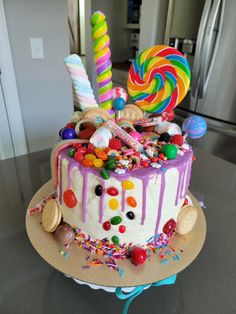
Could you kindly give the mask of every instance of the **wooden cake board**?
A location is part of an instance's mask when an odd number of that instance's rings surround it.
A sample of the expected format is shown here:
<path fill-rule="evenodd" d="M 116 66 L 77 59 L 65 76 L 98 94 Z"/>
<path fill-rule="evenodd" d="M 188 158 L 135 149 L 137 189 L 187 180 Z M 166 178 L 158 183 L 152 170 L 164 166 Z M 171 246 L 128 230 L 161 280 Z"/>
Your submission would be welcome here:
<path fill-rule="evenodd" d="M 131 263 L 130 259 L 122 260 L 118 260 L 117 263 L 122 271 L 122 277 L 118 271 L 109 268 L 105 263 L 100 266 L 85 268 L 82 267 L 88 265 L 88 256 L 90 256 L 90 260 L 97 258 L 102 261 L 107 261 L 107 258 L 103 258 L 101 255 L 93 254 L 84 249 L 79 247 L 74 243 L 67 249 L 56 242 L 52 233 L 45 232 L 41 224 L 41 213 L 33 215 L 26 214 L 26 228 L 28 236 L 34 248 L 45 261 L 58 270 L 68 276 L 84 282 L 101 286 L 118 287 L 131 287 L 154 283 L 172 276 L 178 273 L 192 263 L 199 253 L 204 243 L 206 235 L 206 223 L 204 214 L 202 209 L 191 193 L 188 194 L 192 201 L 194 206 L 198 209 L 198 219 L 192 231 L 186 235 L 175 235 L 170 241 L 169 246 L 175 249 L 179 259 L 175 260 L 173 257 L 175 253 L 168 258 L 168 263 L 161 263 L 160 257 L 156 254 L 152 253 L 151 258 L 147 259 L 144 265 L 136 266 Z M 54 188 L 51 180 L 39 189 L 33 197 L 28 208 L 33 208 L 46 196 L 54 192 Z M 59 253 L 63 251 L 68 253 L 66 257 Z"/>

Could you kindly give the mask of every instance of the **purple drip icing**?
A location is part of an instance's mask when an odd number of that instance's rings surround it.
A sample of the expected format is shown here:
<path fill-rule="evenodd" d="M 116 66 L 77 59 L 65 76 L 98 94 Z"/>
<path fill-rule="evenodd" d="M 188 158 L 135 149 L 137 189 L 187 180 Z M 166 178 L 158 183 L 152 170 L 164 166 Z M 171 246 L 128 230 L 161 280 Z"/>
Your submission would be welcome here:
<path fill-rule="evenodd" d="M 74 165 L 70 163 L 68 167 L 68 188 L 70 188 L 71 190 L 72 186 L 72 170 L 74 169 Z"/>
<path fill-rule="evenodd" d="M 161 184 L 159 200 L 157 214 L 157 219 L 155 231 L 155 235 L 158 234 L 159 224 L 160 224 L 162 208 L 164 196 L 165 188 L 165 173 L 162 172 L 161 177 Z"/>
<path fill-rule="evenodd" d="M 61 206 L 62 204 L 62 156 L 60 156 L 59 167 L 59 172 L 60 170 L 59 177 L 60 182 L 59 185 L 59 202 Z"/>
<path fill-rule="evenodd" d="M 149 176 L 146 176 L 148 177 L 142 179 L 143 190 L 142 197 L 143 195 L 142 211 L 142 215 L 141 224 L 144 225 L 144 223 L 146 216 L 146 192 L 149 179 Z"/>
<path fill-rule="evenodd" d="M 86 168 L 82 168 L 81 166 L 81 169 L 80 169 L 83 176 L 83 184 L 82 201 L 82 207 L 83 219 L 83 223 L 86 223 L 86 217 L 87 201 L 87 195 L 88 179 L 88 172 Z"/>
<path fill-rule="evenodd" d="M 145 219 L 146 215 L 146 190 L 148 183 L 150 177 L 155 176 L 161 174 L 162 180 L 158 209 L 157 230 L 159 224 L 165 188 L 165 173 L 161 171 L 161 168 L 156 169 L 151 167 L 145 169 L 141 168 L 126 173 L 121 175 L 111 171 L 110 176 L 121 182 L 128 179 L 128 178 L 133 177 L 142 180 L 143 184 L 143 194 L 142 215 L 142 219 L 141 223 L 144 224 Z M 60 155 L 60 175 L 59 200 L 60 203 L 62 199 L 62 159 L 68 159 L 71 169 L 73 168 L 80 169 L 82 175 L 84 179 L 83 186 L 82 200 L 83 222 L 86 222 L 87 191 L 88 187 L 88 173 L 91 173 L 100 178 L 99 170 L 95 168 L 86 168 L 72 158 L 68 157 L 67 153 L 69 149 L 67 147 Z M 177 188 L 176 201 L 178 202 L 179 193 L 183 174 L 185 167 L 185 163 L 190 160 L 186 178 L 186 183 L 185 187 L 187 191 L 190 178 L 190 173 L 189 168 L 191 164 L 192 155 L 192 151 L 190 150 L 185 152 L 184 156 L 178 155 L 176 159 L 172 160 L 168 160 L 167 164 L 165 165 L 166 171 L 173 168 L 177 168 L 179 172 L 178 186 Z M 103 218 L 104 206 L 104 202 L 102 199 L 100 202 L 100 223 Z M 122 190 L 122 210 L 125 210 L 125 194 Z"/>
<path fill-rule="evenodd" d="M 100 205 L 99 218 L 99 222 L 102 223 L 103 223 L 104 206 L 105 190 L 104 192 L 105 188 L 104 180 L 100 178 L 100 184 L 103 188 L 103 192 L 101 196 L 100 197 Z"/>
<path fill-rule="evenodd" d="M 125 189 L 122 188 L 122 206 L 121 210 L 124 211 L 125 211 L 125 204 L 126 198 L 125 200 L 126 196 L 126 192 Z"/>

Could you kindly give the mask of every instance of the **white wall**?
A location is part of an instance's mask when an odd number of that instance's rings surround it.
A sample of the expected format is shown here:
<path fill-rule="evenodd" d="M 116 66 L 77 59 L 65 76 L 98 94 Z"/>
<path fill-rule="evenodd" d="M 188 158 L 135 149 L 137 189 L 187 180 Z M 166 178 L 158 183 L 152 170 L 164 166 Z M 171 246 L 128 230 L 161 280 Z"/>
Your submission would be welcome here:
<path fill-rule="evenodd" d="M 164 44 L 164 39 L 167 13 L 168 9 L 168 0 L 142 0 L 142 8 L 140 26 L 140 38 L 139 51 L 141 52 L 146 49 L 152 46 L 160 44 Z"/>
<path fill-rule="evenodd" d="M 12 54 L 23 118 L 29 152 L 45 149 L 52 146 L 60 128 L 69 120 L 73 110 L 71 85 L 70 80 L 64 67 L 63 60 L 69 53 L 69 39 L 67 25 L 67 5 L 65 0 L 4 0 L 4 5 Z M 31 59 L 30 38 L 38 38 L 39 36 L 43 39 L 45 59 L 39 60 Z"/>

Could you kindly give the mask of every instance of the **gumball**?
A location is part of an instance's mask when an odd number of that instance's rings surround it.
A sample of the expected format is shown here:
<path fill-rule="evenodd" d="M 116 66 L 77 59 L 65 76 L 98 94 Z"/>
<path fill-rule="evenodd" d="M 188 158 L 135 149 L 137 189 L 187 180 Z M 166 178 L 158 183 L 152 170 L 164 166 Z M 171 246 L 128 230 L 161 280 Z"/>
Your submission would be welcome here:
<path fill-rule="evenodd" d="M 131 259 L 132 263 L 136 265 L 140 265 L 144 263 L 146 260 L 147 255 L 145 250 L 139 247 L 134 247 L 131 252 Z"/>
<path fill-rule="evenodd" d="M 76 123 L 72 122 L 68 122 L 70 123 L 67 123 L 65 127 L 67 128 L 71 128 L 75 129 Z"/>
<path fill-rule="evenodd" d="M 125 104 L 126 104 L 124 99 L 120 97 L 119 97 L 115 99 L 113 103 L 113 107 L 115 110 L 120 111 L 124 109 L 125 108 Z"/>
<path fill-rule="evenodd" d="M 132 131 L 128 134 L 131 136 L 136 140 L 140 142 L 142 139 L 142 137 L 140 133 L 136 131 Z"/>
<path fill-rule="evenodd" d="M 162 149 L 162 151 L 165 155 L 167 158 L 168 159 L 175 159 L 177 155 L 178 149 L 177 151 L 177 147 L 173 144 L 165 144 Z"/>
<path fill-rule="evenodd" d="M 65 140 L 75 139 L 77 136 L 75 130 L 72 128 L 64 128 L 61 133 L 62 139 Z"/>
<path fill-rule="evenodd" d="M 113 100 L 115 100 L 117 98 L 123 98 L 125 101 L 126 103 L 128 100 L 128 94 L 124 88 L 120 87 L 116 87 L 112 89 L 113 93 Z"/>
<path fill-rule="evenodd" d="M 205 134 L 207 130 L 207 125 L 206 121 L 200 116 L 194 115 L 185 119 L 182 126 L 182 129 L 190 138 L 195 139 L 200 138 L 205 135 Z"/>

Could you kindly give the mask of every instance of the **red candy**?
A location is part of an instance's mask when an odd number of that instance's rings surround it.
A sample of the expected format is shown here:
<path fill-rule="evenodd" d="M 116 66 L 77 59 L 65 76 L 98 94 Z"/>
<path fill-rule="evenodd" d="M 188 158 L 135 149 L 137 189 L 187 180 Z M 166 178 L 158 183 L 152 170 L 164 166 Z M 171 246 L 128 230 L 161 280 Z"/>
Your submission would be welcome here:
<path fill-rule="evenodd" d="M 158 156 L 159 159 L 164 160 L 165 156 L 163 153 L 160 153 Z"/>
<path fill-rule="evenodd" d="M 120 139 L 116 138 L 112 138 L 109 142 L 109 146 L 111 149 L 120 150 L 122 146 L 122 143 Z"/>
<path fill-rule="evenodd" d="M 189 205 L 188 204 L 188 199 L 186 197 L 184 200 L 183 206 Z"/>
<path fill-rule="evenodd" d="M 65 127 L 68 128 L 73 128 L 74 129 L 76 125 L 76 123 L 72 122 L 68 122 L 70 123 L 67 123 Z"/>
<path fill-rule="evenodd" d="M 146 256 L 146 251 L 144 249 L 137 247 L 136 247 L 132 249 L 131 254 L 131 259 L 132 263 L 136 265 L 140 265 L 144 263 L 146 260 L 147 254 Z"/>
<path fill-rule="evenodd" d="M 77 205 L 77 201 L 76 197 L 74 193 L 71 189 L 68 189 L 64 191 L 63 195 L 63 199 L 65 204 L 68 208 L 72 208 L 76 206 Z"/>
<path fill-rule="evenodd" d="M 80 143 L 77 143 L 73 144 L 73 146 L 76 150 L 81 147 L 82 147 L 82 144 Z"/>
<path fill-rule="evenodd" d="M 118 191 L 115 187 L 111 187 L 107 189 L 107 193 L 111 196 L 116 196 L 120 193 Z"/>
<path fill-rule="evenodd" d="M 111 225 L 109 221 L 105 221 L 103 224 L 103 228 L 105 231 L 109 231 L 111 227 Z"/>
<path fill-rule="evenodd" d="M 141 162 L 142 166 L 145 168 L 149 167 L 149 162 L 146 160 L 145 160 Z"/>
<path fill-rule="evenodd" d="M 174 135 L 171 139 L 171 143 L 174 144 L 179 145 L 177 146 L 182 146 L 184 141 L 184 139 L 182 135 L 178 134 Z"/>
<path fill-rule="evenodd" d="M 78 153 L 85 154 L 87 153 L 87 151 L 86 147 L 79 147 L 77 150 Z"/>
<path fill-rule="evenodd" d="M 124 225 L 120 225 L 119 227 L 119 231 L 120 233 L 124 233 L 126 231 L 126 227 Z"/>
<path fill-rule="evenodd" d="M 84 158 L 84 154 L 80 153 L 82 152 L 77 151 L 74 155 L 75 156 L 73 156 L 76 161 L 81 162 L 82 162 Z"/>
<path fill-rule="evenodd" d="M 172 219 L 170 219 L 163 227 L 163 233 L 164 233 L 169 236 L 172 234 L 176 226 L 176 222 Z"/>
<path fill-rule="evenodd" d="M 85 129 L 80 131 L 78 137 L 79 135 L 79 138 L 83 139 L 87 139 L 87 140 L 91 138 L 91 137 L 95 131 L 95 129 L 87 128 Z"/>

